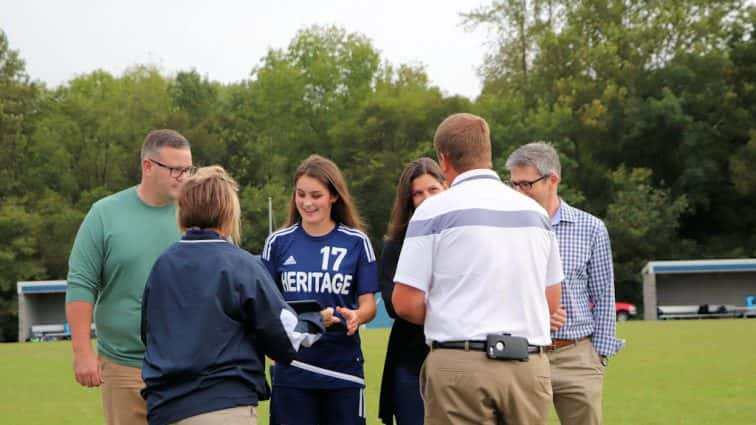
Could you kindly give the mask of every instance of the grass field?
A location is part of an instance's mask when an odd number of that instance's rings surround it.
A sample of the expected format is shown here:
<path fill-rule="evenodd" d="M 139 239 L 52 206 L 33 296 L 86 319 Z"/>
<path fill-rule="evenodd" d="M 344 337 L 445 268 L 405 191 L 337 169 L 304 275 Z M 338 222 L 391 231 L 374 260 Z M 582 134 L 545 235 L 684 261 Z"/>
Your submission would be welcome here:
<path fill-rule="evenodd" d="M 628 341 L 624 350 L 612 360 L 607 370 L 604 393 L 604 415 L 606 424 L 689 424 L 694 425 L 717 424 L 756 425 L 756 320 L 733 319 L 657 322 L 632 321 L 619 324 L 618 335 Z M 98 391 L 78 387 L 72 377 L 70 346 L 68 342 L 0 344 L 0 425 L 86 425 L 103 423 Z M 388 330 L 367 330 L 362 333 L 368 386 L 368 424 L 377 424 L 378 392 Z M 267 402 L 260 407 L 260 424 L 267 424 Z M 551 424 L 558 423 L 552 414 Z"/>

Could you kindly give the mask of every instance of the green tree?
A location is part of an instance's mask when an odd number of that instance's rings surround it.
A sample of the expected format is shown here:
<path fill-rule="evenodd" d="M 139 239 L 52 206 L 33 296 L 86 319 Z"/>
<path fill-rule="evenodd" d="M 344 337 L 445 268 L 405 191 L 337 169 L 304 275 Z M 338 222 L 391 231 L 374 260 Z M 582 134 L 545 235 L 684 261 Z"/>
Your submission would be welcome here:
<path fill-rule="evenodd" d="M 530 75 L 534 66 L 533 62 L 539 50 L 538 44 L 541 37 L 554 31 L 554 25 L 559 23 L 563 8 L 558 0 L 501 0 L 482 6 L 471 12 L 462 14 L 466 26 L 470 29 L 482 26 L 493 28 L 496 40 L 489 52 L 480 70 L 484 80 L 484 92 L 518 94 L 525 105 L 534 106 L 534 99 L 531 95 L 531 84 Z"/>
<path fill-rule="evenodd" d="M 220 119 L 220 94 L 222 86 L 199 75 L 195 70 L 179 72 L 170 84 L 168 89 L 173 107 L 166 126 L 182 133 L 191 143 L 194 162 L 199 165 L 222 164 L 227 166 L 229 154 L 227 145 L 221 136 L 222 130 Z"/>
<path fill-rule="evenodd" d="M 756 223 L 751 212 L 756 206 L 746 168 L 751 155 L 750 136 L 756 117 L 754 113 L 754 27 L 756 10 L 742 1 L 659 0 L 650 2 L 589 0 L 544 2 L 500 0 L 464 16 L 468 25 L 494 29 L 493 53 L 483 67 L 484 89 L 475 106 L 491 123 L 497 168 L 501 168 L 507 153 L 516 146 L 537 139 L 552 140 L 568 163 L 565 173 L 580 207 L 606 218 L 612 205 L 617 204 L 617 186 L 610 184 L 621 167 L 649 169 L 649 188 L 664 188 L 671 200 L 684 196 L 686 205 L 675 219 L 674 249 L 628 252 L 621 264 L 644 263 L 649 255 L 718 257 L 753 254 L 756 241 L 752 231 Z M 648 234 L 646 244 L 666 244 Z"/>
<path fill-rule="evenodd" d="M 23 168 L 24 157 L 29 141 L 29 136 L 31 131 L 30 118 L 35 112 L 38 95 L 38 87 L 32 83 L 25 71 L 25 63 L 20 57 L 17 51 L 11 49 L 4 31 L 0 30 L 0 201 L 13 194 L 19 194 L 23 192 L 19 179 L 19 175 Z"/>
<path fill-rule="evenodd" d="M 348 153 L 366 147 L 362 140 L 341 138 L 343 124 L 353 119 L 360 106 L 372 93 L 379 69 L 379 56 L 366 37 L 358 34 L 351 34 L 339 28 L 314 26 L 300 31 L 286 49 L 271 49 L 252 73 L 252 79 L 226 87 L 220 97 L 219 137 L 234 154 L 228 158 L 228 167 L 244 188 L 243 194 L 252 197 L 244 201 L 247 211 L 245 221 L 245 246 L 255 247 L 263 241 L 267 233 L 267 202 L 268 196 L 273 199 L 277 225 L 282 224 L 291 191 L 291 177 L 298 163 L 313 152 L 333 159 L 347 175 L 353 158 Z"/>
<path fill-rule="evenodd" d="M 23 199 L 18 198 L 26 192 L 21 176 L 27 166 L 26 156 L 31 142 L 32 124 L 37 110 L 40 88 L 31 82 L 25 71 L 25 65 L 18 52 L 10 48 L 8 40 L 4 32 L 0 29 L 0 231 L 3 236 L 3 242 L 0 248 L 0 341 L 16 340 L 17 322 L 16 281 L 38 277 L 44 271 L 38 260 L 36 239 L 40 221 L 39 216 L 25 207 Z"/>
<path fill-rule="evenodd" d="M 43 106 L 45 113 L 36 126 L 34 151 L 29 157 L 35 160 L 34 170 L 39 170 L 44 166 L 52 167 L 50 171 L 29 175 L 28 184 L 65 190 L 75 203 L 80 193 L 100 186 L 115 191 L 136 183 L 140 179 L 139 156 L 142 141 L 149 130 L 165 127 L 170 109 L 170 99 L 168 95 L 168 82 L 156 69 L 143 66 L 135 66 L 119 77 L 115 77 L 104 71 L 97 71 L 77 77 L 45 98 Z M 75 176 L 75 181 L 57 181 L 57 176 Z"/>
<path fill-rule="evenodd" d="M 422 67 L 402 65 L 396 68 L 385 65 L 377 79 L 375 91 L 361 103 L 350 117 L 336 124 L 331 131 L 336 143 L 341 149 L 342 164 L 354 197 L 369 227 L 369 234 L 375 247 L 380 247 L 386 229 L 397 181 L 404 164 L 419 157 L 426 156 L 435 157 L 432 142 L 436 127 L 444 118 L 454 112 L 469 111 L 471 107 L 469 100 L 455 97 L 444 98 L 438 88 L 430 85 L 426 72 Z"/>
<path fill-rule="evenodd" d="M 45 276 L 44 268 L 38 260 L 38 240 L 41 221 L 39 215 L 27 209 L 23 204 L 23 200 L 13 197 L 5 198 L 0 208 L 0 231 L 3 235 L 3 243 L 0 248 L 0 341 L 13 341 L 17 339 L 17 310 L 16 283 L 20 281 L 41 279 Z"/>
<path fill-rule="evenodd" d="M 680 216 L 689 208 L 686 196 L 672 196 L 669 189 L 654 187 L 651 182 L 652 170 L 641 168 L 627 169 L 622 165 L 610 175 L 614 196 L 607 209 L 605 222 L 610 235 L 614 259 L 616 294 L 617 299 L 630 301 L 638 304 L 642 303 L 640 287 L 640 270 L 650 259 L 676 259 L 687 253 L 689 243 L 680 241 L 677 235 Z"/>

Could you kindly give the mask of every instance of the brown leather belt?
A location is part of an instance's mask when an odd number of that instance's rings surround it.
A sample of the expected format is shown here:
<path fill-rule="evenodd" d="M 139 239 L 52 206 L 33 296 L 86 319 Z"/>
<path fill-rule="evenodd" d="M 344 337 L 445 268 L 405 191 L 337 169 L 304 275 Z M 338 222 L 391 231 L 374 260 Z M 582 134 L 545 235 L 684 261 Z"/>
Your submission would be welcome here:
<path fill-rule="evenodd" d="M 589 337 L 585 337 L 576 340 L 562 339 L 553 339 L 551 345 L 544 346 L 544 351 L 549 352 L 557 350 L 566 347 L 576 345 L 581 342 L 589 339 Z"/>

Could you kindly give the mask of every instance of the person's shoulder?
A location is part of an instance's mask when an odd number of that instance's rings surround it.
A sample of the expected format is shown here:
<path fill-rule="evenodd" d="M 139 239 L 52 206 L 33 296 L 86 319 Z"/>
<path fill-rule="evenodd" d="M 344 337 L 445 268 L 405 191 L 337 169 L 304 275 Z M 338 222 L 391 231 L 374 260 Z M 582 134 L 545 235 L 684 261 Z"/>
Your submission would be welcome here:
<path fill-rule="evenodd" d="M 383 241 L 383 248 L 384 252 L 395 251 L 400 251 L 403 245 L 403 240 L 385 239 Z"/>
<path fill-rule="evenodd" d="M 548 217 L 548 214 L 541 204 L 532 198 L 517 191 L 509 188 L 503 185 L 501 195 L 507 197 L 507 205 L 510 205 L 513 210 L 518 210 L 533 211 Z"/>
<path fill-rule="evenodd" d="M 567 217 L 579 225 L 596 230 L 602 230 L 606 228 L 603 220 L 592 214 L 584 210 L 572 206 L 563 202 L 562 209 L 562 214 L 569 216 Z"/>
<path fill-rule="evenodd" d="M 136 186 L 131 187 L 106 196 L 94 202 L 89 209 L 88 215 L 94 217 L 101 217 L 109 215 L 114 212 L 122 211 L 128 205 L 138 199 L 136 193 Z"/>
<path fill-rule="evenodd" d="M 268 261 L 272 260 L 271 252 L 279 250 L 281 244 L 287 245 L 298 233 L 299 225 L 295 223 L 294 225 L 282 228 L 273 232 L 266 238 L 261 255 L 261 259 Z"/>
<path fill-rule="evenodd" d="M 338 224 L 335 232 L 333 233 L 335 237 L 343 238 L 351 241 L 354 245 L 362 247 L 366 254 L 369 261 L 375 261 L 375 255 L 372 246 L 372 244 L 367 234 L 360 230 L 342 224 Z"/>
<path fill-rule="evenodd" d="M 336 231 L 347 237 L 355 238 L 363 240 L 365 239 L 369 239 L 366 233 L 361 230 L 342 224 L 338 224 Z"/>
<path fill-rule="evenodd" d="M 293 238 L 296 238 L 298 234 L 299 224 L 294 224 L 294 225 L 282 228 L 275 231 L 268 235 L 265 241 L 263 251 L 263 257 L 266 257 L 265 253 L 270 251 L 274 245 L 280 245 L 281 243 L 285 243 Z"/>
<path fill-rule="evenodd" d="M 260 257 L 227 240 L 222 241 L 216 240 L 219 243 L 203 244 L 197 244 L 199 245 L 203 245 L 212 252 L 218 252 L 218 255 L 236 260 L 250 260 Z M 177 245 L 181 245 L 180 241 Z"/>
<path fill-rule="evenodd" d="M 401 252 L 403 244 L 403 240 L 384 239 L 381 254 L 381 260 L 384 265 L 397 262 Z"/>
<path fill-rule="evenodd" d="M 224 246 L 224 255 L 230 257 L 238 264 L 245 264 L 249 266 L 260 268 L 265 268 L 265 267 L 260 255 L 254 254 L 242 248 L 230 243 Z"/>
<path fill-rule="evenodd" d="M 458 201 L 459 193 L 451 188 L 427 199 L 418 206 L 409 221 L 416 221 L 429 219 L 449 211 L 463 207 L 464 203 Z"/>
<path fill-rule="evenodd" d="M 293 237 L 296 233 L 299 228 L 299 224 L 294 224 L 294 225 L 282 228 L 275 231 L 270 234 L 266 239 L 266 245 L 273 243 L 277 240 L 281 240 Z"/>
<path fill-rule="evenodd" d="M 268 276 L 268 269 L 263 260 L 261 255 L 257 255 L 238 247 L 234 246 L 234 261 L 237 271 L 252 276 Z"/>
<path fill-rule="evenodd" d="M 264 271 L 267 273 L 267 268 L 262 260 L 261 256 L 253 254 L 247 251 L 241 250 L 245 253 L 242 257 L 250 266 L 257 270 Z"/>
<path fill-rule="evenodd" d="M 183 260 L 186 258 L 186 254 L 182 250 L 182 245 L 178 242 L 174 242 L 165 249 L 156 259 L 153 267 L 157 267 L 158 265 L 162 264 L 167 261 L 171 261 L 175 258 Z"/>
<path fill-rule="evenodd" d="M 194 255 L 213 255 L 223 259 L 221 261 L 229 264 L 233 264 L 235 270 L 243 273 L 252 269 L 266 270 L 260 255 L 256 255 L 230 242 L 226 241 L 223 243 L 203 244 L 210 250 L 205 253 L 198 252 Z M 177 242 L 176 246 L 181 244 Z"/>
<path fill-rule="evenodd" d="M 133 186 L 101 198 L 93 203 L 91 209 L 96 210 L 115 208 L 118 208 L 124 204 L 132 202 L 137 199 L 136 190 L 136 186 Z"/>

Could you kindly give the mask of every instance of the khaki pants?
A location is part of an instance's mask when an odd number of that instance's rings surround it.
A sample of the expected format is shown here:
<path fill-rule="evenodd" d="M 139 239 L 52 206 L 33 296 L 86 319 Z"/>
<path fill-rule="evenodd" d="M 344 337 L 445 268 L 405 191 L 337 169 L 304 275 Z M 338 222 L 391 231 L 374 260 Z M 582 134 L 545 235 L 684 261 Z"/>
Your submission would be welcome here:
<path fill-rule="evenodd" d="M 102 367 L 104 383 L 101 387 L 104 414 L 108 425 L 147 425 L 146 415 L 147 411 L 145 401 L 141 396 L 140 391 L 144 386 L 141 376 L 141 369 L 125 366 L 111 361 L 103 356 L 99 356 L 100 362 Z"/>
<path fill-rule="evenodd" d="M 194 416 L 178 421 L 173 425 L 257 425 L 257 414 L 256 407 L 252 406 L 242 406 L 238 407 L 220 410 L 206 413 Z"/>
<path fill-rule="evenodd" d="M 575 345 L 564 347 L 548 353 L 549 362 L 550 360 L 554 404 L 562 425 L 597 425 L 602 423 L 602 389 L 604 369 L 599 356 L 594 349 L 590 339 L 579 342 Z"/>
<path fill-rule="evenodd" d="M 552 393 L 551 389 L 549 364 L 545 354 L 531 354 L 528 362 L 491 360 L 486 358 L 485 352 L 450 349 L 434 349 L 429 354 L 421 370 L 421 392 L 424 400 L 426 425 L 447 424 L 488 424 L 531 425 L 546 424 L 549 415 Z"/>

